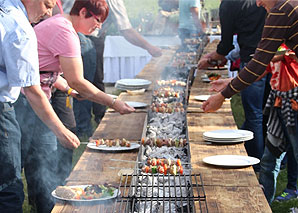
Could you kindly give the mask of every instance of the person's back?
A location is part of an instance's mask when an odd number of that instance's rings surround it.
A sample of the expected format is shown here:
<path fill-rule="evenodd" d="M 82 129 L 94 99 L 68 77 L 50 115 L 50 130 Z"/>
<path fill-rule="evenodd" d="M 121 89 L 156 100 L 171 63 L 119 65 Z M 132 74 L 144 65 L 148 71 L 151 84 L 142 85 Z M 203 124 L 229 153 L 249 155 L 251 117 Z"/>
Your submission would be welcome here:
<path fill-rule="evenodd" d="M 179 3 L 179 28 L 191 30 L 196 30 L 196 27 L 191 13 L 190 8 L 195 7 L 199 8 L 200 10 L 200 0 L 180 0 Z"/>
<path fill-rule="evenodd" d="M 21 86 L 29 86 L 33 84 L 28 78 L 26 82 L 22 79 L 23 75 L 20 75 L 19 70 L 25 65 L 22 63 L 15 63 L 16 59 L 24 57 L 28 59 L 29 57 L 33 60 L 27 60 L 31 63 L 28 68 L 27 72 L 31 73 L 38 69 L 37 52 L 30 52 L 30 56 L 21 55 L 20 49 L 22 48 L 24 44 L 30 43 L 32 49 L 37 49 L 37 43 L 34 31 L 31 26 L 26 15 L 25 9 L 23 5 L 19 1 L 15 0 L 8 0 L 3 2 L 0 6 L 1 10 L 0 11 L 0 21 L 1 25 L 0 30 L 1 43 L 0 44 L 2 54 L 0 56 L 0 102 L 15 102 L 20 92 Z M 39 77 L 37 72 L 34 77 L 37 84 Z M 23 41 L 24 38 L 31 38 L 24 42 Z M 17 46 L 11 44 L 13 43 L 19 44 Z M 27 61 L 26 64 L 27 67 Z"/>
<path fill-rule="evenodd" d="M 259 8 L 256 4 L 246 5 L 246 0 L 222 0 L 219 13 L 220 17 L 220 21 L 222 28 L 222 43 L 221 41 L 217 48 L 217 53 L 222 55 L 226 55 L 233 49 L 232 42 L 234 34 L 237 34 L 237 39 L 240 49 L 240 56 L 241 62 L 246 63 L 251 59 L 251 54 L 254 53 L 258 43 L 260 41 L 265 20 L 266 10 L 263 8 Z"/>

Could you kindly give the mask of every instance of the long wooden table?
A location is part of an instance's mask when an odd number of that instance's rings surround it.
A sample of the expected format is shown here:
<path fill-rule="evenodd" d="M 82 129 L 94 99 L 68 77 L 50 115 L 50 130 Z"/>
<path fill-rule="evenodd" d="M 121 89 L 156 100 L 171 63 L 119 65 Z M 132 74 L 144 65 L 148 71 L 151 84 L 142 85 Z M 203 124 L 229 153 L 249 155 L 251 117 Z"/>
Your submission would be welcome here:
<path fill-rule="evenodd" d="M 251 167 L 239 169 L 226 169 L 209 166 L 203 163 L 202 159 L 207 156 L 219 154 L 237 154 L 246 155 L 243 144 L 229 145 L 213 145 L 207 144 L 203 141 L 202 134 L 205 131 L 219 129 L 236 129 L 235 123 L 231 114 L 229 101 L 226 101 L 222 109 L 215 113 L 204 113 L 201 109 L 201 102 L 195 101 L 194 96 L 208 93 L 208 84 L 203 84 L 200 80 L 200 73 L 198 73 L 191 89 L 187 116 L 188 128 L 188 132 L 190 143 L 191 161 L 193 173 L 200 173 L 203 180 L 208 209 L 209 212 L 272 212 L 259 185 L 256 177 Z M 138 152 L 108 153 L 94 151 L 87 148 L 81 157 L 71 174 L 67 180 L 67 185 L 96 184 L 101 184 L 107 182 L 118 185 L 119 181 L 118 170 L 109 168 L 134 168 L 135 164 L 112 161 L 109 159 L 118 159 L 136 161 Z M 98 127 L 92 136 L 94 139 L 101 138 L 126 138 L 133 141 L 141 139 L 146 115 L 146 110 L 139 110 L 135 113 L 127 115 L 121 115 L 110 109 L 106 114 Z M 163 51 L 163 56 L 159 58 L 154 58 L 142 71 L 137 77 L 147 79 L 155 83 L 176 50 L 172 49 Z M 111 212 L 111 204 L 88 206 L 82 206 L 70 205 L 66 203 L 57 203 L 52 212 L 56 213 L 61 212 Z M 154 83 L 144 95 L 131 96 L 121 92 L 120 99 L 126 101 L 142 101 L 150 104 Z M 198 210 L 200 206 L 196 206 Z"/>

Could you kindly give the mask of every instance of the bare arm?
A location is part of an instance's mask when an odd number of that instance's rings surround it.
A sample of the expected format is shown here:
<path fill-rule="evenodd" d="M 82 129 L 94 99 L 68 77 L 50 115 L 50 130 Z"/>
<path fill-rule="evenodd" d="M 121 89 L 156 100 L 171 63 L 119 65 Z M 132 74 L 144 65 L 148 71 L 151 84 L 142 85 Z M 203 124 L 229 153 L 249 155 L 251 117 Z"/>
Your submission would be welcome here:
<path fill-rule="evenodd" d="M 39 85 L 33 85 L 35 86 L 25 87 L 24 90 L 25 94 L 31 106 L 40 119 L 52 130 L 59 140 L 62 145 L 68 148 L 77 148 L 80 144 L 80 142 L 76 135 L 75 135 L 64 126 L 54 111 L 51 105 L 46 96 Z"/>
<path fill-rule="evenodd" d="M 192 7 L 191 6 L 190 11 L 192 15 L 192 17 L 194 21 L 196 27 L 200 34 L 201 33 L 204 31 L 203 28 L 203 27 L 200 20 L 198 16 L 199 14 L 199 9 L 196 7 Z"/>
<path fill-rule="evenodd" d="M 157 47 L 152 45 L 148 42 L 136 31 L 132 28 L 126 30 L 122 30 L 121 32 L 127 41 L 134 45 L 135 45 L 147 50 L 153 57 L 158 57 L 162 55 L 162 53 L 161 49 Z"/>
<path fill-rule="evenodd" d="M 83 66 L 81 58 L 72 58 L 59 56 L 60 63 L 64 76 L 68 83 L 70 87 L 78 91 L 80 95 L 87 99 L 91 101 L 111 107 L 117 111 L 121 114 L 125 114 L 133 112 L 134 108 L 130 107 L 125 103 L 119 100 L 114 101 L 113 98 L 101 91 L 97 88 L 90 82 L 83 77 Z"/>

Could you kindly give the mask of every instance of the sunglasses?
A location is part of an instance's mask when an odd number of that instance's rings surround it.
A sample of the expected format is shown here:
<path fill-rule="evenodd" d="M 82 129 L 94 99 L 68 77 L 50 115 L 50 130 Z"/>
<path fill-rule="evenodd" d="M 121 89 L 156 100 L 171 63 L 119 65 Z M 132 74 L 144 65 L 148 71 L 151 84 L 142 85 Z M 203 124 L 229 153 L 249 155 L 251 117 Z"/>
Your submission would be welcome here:
<path fill-rule="evenodd" d="M 100 18 L 97 17 L 92 11 L 88 11 L 95 19 L 100 25 L 101 21 Z"/>

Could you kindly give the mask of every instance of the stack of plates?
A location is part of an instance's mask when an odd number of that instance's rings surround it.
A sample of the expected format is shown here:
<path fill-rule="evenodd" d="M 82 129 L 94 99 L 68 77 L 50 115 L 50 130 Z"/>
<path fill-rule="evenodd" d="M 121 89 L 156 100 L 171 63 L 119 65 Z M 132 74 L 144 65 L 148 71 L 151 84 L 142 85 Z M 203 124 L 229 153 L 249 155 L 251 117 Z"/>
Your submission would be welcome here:
<path fill-rule="evenodd" d="M 216 143 L 237 143 L 250 140 L 253 139 L 253 132 L 246 130 L 213 130 L 215 131 L 211 131 L 205 132 L 203 134 L 203 139 L 207 141 L 210 141 Z"/>
<path fill-rule="evenodd" d="M 120 90 L 133 90 L 148 89 L 148 88 L 152 82 L 148 80 L 144 79 L 121 79 L 116 82 L 115 87 Z"/>

